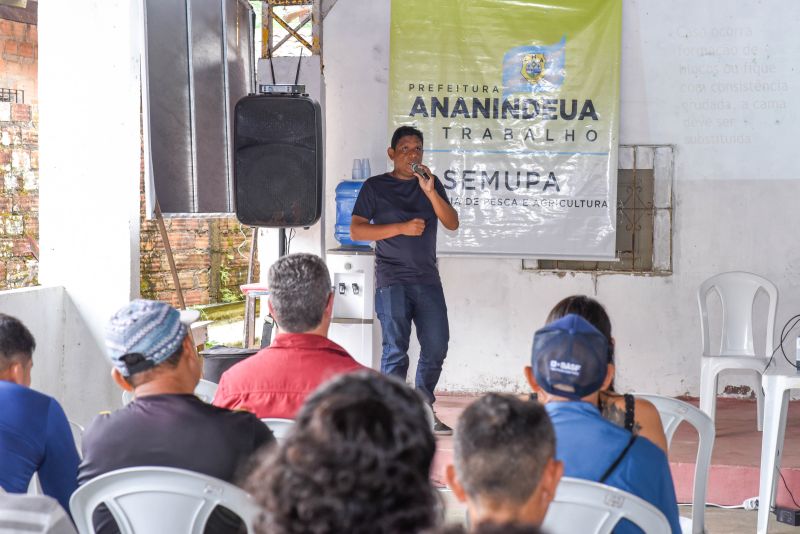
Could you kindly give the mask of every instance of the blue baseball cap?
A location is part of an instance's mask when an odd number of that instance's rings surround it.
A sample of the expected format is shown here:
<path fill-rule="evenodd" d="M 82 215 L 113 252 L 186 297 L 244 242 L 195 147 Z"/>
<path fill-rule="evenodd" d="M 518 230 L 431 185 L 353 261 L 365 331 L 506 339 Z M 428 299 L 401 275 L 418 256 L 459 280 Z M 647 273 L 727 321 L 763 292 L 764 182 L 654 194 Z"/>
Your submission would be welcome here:
<path fill-rule="evenodd" d="M 571 399 L 580 399 L 600 390 L 607 374 L 609 344 L 605 336 L 581 316 L 574 314 L 569 314 L 537 330 L 534 335 L 531 356 L 532 369 L 538 384 L 550 394 Z"/>
<path fill-rule="evenodd" d="M 179 349 L 189 330 L 190 325 L 199 318 L 199 313 L 196 309 L 179 311 L 164 302 L 137 299 L 124 306 L 111 317 L 105 331 L 107 351 L 113 365 L 126 377 L 161 364 Z"/>

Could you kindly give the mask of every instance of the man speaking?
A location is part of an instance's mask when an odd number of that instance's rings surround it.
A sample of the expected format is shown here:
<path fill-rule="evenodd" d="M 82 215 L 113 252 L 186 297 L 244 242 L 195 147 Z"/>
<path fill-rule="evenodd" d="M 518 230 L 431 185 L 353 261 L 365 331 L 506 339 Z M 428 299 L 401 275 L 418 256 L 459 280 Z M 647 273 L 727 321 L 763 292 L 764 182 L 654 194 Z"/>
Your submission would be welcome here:
<path fill-rule="evenodd" d="M 458 215 L 448 201 L 443 185 L 421 161 L 423 154 L 423 134 L 411 126 L 401 126 L 393 134 L 387 153 L 393 164 L 392 172 L 369 178 L 362 186 L 353 210 L 350 231 L 353 240 L 376 242 L 376 290 L 375 307 L 382 329 L 382 349 L 381 372 L 406 379 L 409 364 L 408 351 L 412 320 L 415 325 L 420 346 L 420 353 L 415 382 L 416 387 L 431 405 L 435 402 L 434 392 L 448 348 L 449 330 L 446 305 L 436 262 L 436 241 L 438 220 L 449 230 L 456 230 L 459 225 Z M 453 431 L 435 416 L 434 433 L 449 434 Z"/>

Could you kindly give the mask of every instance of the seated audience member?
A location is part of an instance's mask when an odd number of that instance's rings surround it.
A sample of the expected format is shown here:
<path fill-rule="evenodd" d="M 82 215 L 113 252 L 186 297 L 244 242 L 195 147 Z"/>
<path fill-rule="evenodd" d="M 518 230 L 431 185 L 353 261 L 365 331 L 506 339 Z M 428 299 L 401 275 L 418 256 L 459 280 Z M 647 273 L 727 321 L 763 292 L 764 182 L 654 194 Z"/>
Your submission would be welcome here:
<path fill-rule="evenodd" d="M 293 429 L 279 449 L 268 452 L 249 478 L 246 487 L 266 512 L 256 531 L 265 534 L 282 534 L 287 533 L 410 534 L 424 532 L 436 526 L 440 518 L 438 497 L 428 478 L 435 450 L 435 443 L 421 397 L 400 380 L 364 370 L 339 376 L 322 386 L 310 396 L 298 414 Z"/>
<path fill-rule="evenodd" d="M 10 493 L 26 493 L 34 472 L 38 472 L 39 480 L 44 493 L 56 499 L 63 508 L 68 511 L 69 498 L 77 486 L 78 465 L 80 460 L 66 415 L 57 401 L 48 396 L 30 389 L 35 341 L 28 329 L 16 318 L 0 313 L 0 408 L 0 487 Z"/>
<path fill-rule="evenodd" d="M 483 523 L 514 523 L 533 526 L 540 525 L 553 498 L 563 471 L 562 463 L 555 459 L 555 434 L 548 415 L 542 405 L 533 401 L 524 401 L 510 395 L 488 394 L 471 404 L 459 417 L 454 442 L 454 465 L 448 465 L 446 471 L 448 482 L 458 500 L 467 503 L 471 525 L 479 525 Z"/>
<path fill-rule="evenodd" d="M 621 394 L 615 393 L 612 380 L 608 387 L 600 392 L 598 408 L 606 419 L 628 430 L 648 439 L 658 446 L 666 453 L 667 449 L 667 443 L 659 413 L 655 407 L 649 401 L 635 398 L 632 394 Z M 581 295 L 574 295 L 561 300 L 550 312 L 546 321 L 549 323 L 561 318 L 570 313 L 580 315 L 595 327 L 605 336 L 609 344 L 608 363 L 615 372 L 614 358 L 615 340 L 612 335 L 611 322 L 607 312 L 599 302 L 589 297 Z"/>
<path fill-rule="evenodd" d="M 253 412 L 259 417 L 293 418 L 308 395 L 327 379 L 339 374 L 364 369 L 341 347 L 327 338 L 333 307 L 333 296 L 328 268 L 320 258 L 310 254 L 292 254 L 279 259 L 271 266 L 268 276 L 270 313 L 277 323 L 279 331 L 271 345 L 232 367 L 222 375 L 214 401 L 215 405 L 231 409 L 243 409 Z"/>
<path fill-rule="evenodd" d="M 613 368 L 607 362 L 609 348 L 607 338 L 586 320 L 576 314 L 569 314 L 535 332 L 532 350 L 532 367 L 525 367 L 526 377 L 550 416 L 556 435 L 556 456 L 564 465 L 564 476 L 600 482 L 624 490 L 642 498 L 657 507 L 667 518 L 674 534 L 681 533 L 674 487 L 667 458 L 663 451 L 647 439 L 643 439 L 603 418 L 597 407 L 599 392 L 608 386 L 613 377 Z M 642 531 L 624 519 L 614 530 L 621 534 Z"/>
<path fill-rule="evenodd" d="M 232 483 L 237 476 L 237 471 L 259 447 L 275 440 L 268 428 L 252 414 L 245 412 L 232 412 L 203 402 L 193 394 L 201 376 L 201 363 L 191 340 L 189 325 L 198 316 L 196 311 L 179 312 L 165 303 L 145 300 L 134 300 L 116 313 L 111 319 L 106 329 L 107 350 L 113 364 L 112 377 L 121 388 L 134 393 L 134 401 L 116 412 L 98 416 L 86 430 L 83 440 L 84 457 L 80 466 L 78 479 L 81 484 L 110 471 L 137 466 L 163 466 L 192 470 Z M 236 531 L 239 521 L 215 512 L 209 520 L 207 532 Z M 99 509 L 93 519 L 98 533 L 118 532 L 116 525 L 107 510 Z"/>

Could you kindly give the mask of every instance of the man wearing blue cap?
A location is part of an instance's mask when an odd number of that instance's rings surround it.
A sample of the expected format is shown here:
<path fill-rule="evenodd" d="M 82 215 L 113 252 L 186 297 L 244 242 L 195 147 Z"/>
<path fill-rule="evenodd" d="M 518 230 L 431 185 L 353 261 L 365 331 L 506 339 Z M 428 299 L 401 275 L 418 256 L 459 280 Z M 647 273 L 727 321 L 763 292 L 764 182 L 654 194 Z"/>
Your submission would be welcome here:
<path fill-rule="evenodd" d="M 667 518 L 674 534 L 681 533 L 674 487 L 666 455 L 654 444 L 604 419 L 598 409 L 599 391 L 608 386 L 613 378 L 613 367 L 608 364 L 608 341 L 602 333 L 579 315 L 569 314 L 537 331 L 534 336 L 530 366 L 525 368 L 526 377 L 550 416 L 556 433 L 556 458 L 564 463 L 564 476 L 584 479 L 602 483 L 624 490 L 645 500 L 657 507 Z M 642 531 L 630 522 L 623 519 L 615 529 L 615 534 L 637 533 Z"/>
<path fill-rule="evenodd" d="M 253 413 L 234 412 L 205 403 L 193 394 L 201 377 L 202 367 L 190 336 L 189 325 L 199 316 L 196 311 L 179 311 L 162 302 L 136 299 L 119 310 L 110 320 L 105 335 L 108 354 L 113 365 L 112 377 L 121 388 L 134 393 L 134 400 L 118 411 L 99 415 L 86 430 L 83 440 L 84 457 L 79 469 L 78 481 L 81 485 L 102 474 L 118 469 L 141 466 L 162 466 L 191 470 L 233 483 L 239 469 L 261 445 L 275 441 L 270 431 Z M 236 532 L 240 523 L 224 513 L 215 511 L 209 519 L 206 532 Z M 119 531 L 107 510 L 99 510 L 93 518 L 97 533 L 104 534 Z"/>

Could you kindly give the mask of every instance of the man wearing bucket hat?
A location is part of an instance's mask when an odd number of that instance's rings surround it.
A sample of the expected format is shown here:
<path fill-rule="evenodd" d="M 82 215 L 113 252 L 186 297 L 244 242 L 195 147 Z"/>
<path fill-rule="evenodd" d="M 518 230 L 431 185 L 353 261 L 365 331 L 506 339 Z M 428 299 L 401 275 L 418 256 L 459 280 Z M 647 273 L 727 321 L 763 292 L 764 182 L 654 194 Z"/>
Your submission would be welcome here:
<path fill-rule="evenodd" d="M 124 390 L 133 391 L 135 399 L 117 412 L 100 414 L 86 430 L 83 440 L 84 457 L 79 469 L 78 484 L 82 485 L 95 477 L 117 469 L 140 466 L 162 466 L 191 470 L 233 483 L 238 470 L 258 448 L 275 440 L 270 430 L 251 413 L 230 411 L 207 404 L 192 394 L 201 376 L 201 363 L 191 340 L 189 325 L 199 316 L 196 311 L 179 311 L 162 302 L 135 299 L 112 316 L 105 332 L 107 352 L 112 364 L 112 379 Z M 216 511 L 209 520 L 208 527 L 213 532 L 235 532 L 239 521 Z M 94 521 L 98 533 L 119 532 L 108 510 L 95 512 Z"/>
<path fill-rule="evenodd" d="M 525 368 L 526 377 L 550 416 L 556 433 L 556 458 L 564 463 L 564 476 L 600 482 L 629 492 L 653 504 L 666 516 L 674 534 L 681 533 L 674 487 L 667 458 L 662 450 L 645 438 L 639 437 L 603 418 L 598 408 L 599 391 L 613 379 L 613 368 L 608 365 L 608 341 L 602 333 L 580 316 L 570 314 L 541 328 L 534 335 L 530 366 Z M 615 529 L 616 533 L 642 532 L 630 522 L 623 520 Z"/>

